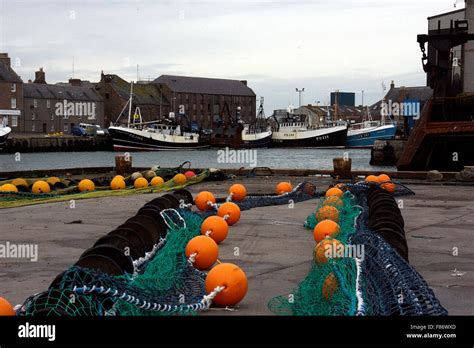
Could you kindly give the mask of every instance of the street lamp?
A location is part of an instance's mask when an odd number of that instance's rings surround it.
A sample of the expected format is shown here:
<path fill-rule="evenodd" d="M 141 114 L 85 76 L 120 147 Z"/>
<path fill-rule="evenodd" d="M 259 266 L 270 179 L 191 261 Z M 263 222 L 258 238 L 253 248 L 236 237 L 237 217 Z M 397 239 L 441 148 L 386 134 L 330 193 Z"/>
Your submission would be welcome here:
<path fill-rule="evenodd" d="M 298 92 L 299 94 L 299 108 L 301 108 L 302 104 L 302 93 L 304 92 L 305 88 L 300 89 L 296 88 L 295 87 L 297 93 Z"/>

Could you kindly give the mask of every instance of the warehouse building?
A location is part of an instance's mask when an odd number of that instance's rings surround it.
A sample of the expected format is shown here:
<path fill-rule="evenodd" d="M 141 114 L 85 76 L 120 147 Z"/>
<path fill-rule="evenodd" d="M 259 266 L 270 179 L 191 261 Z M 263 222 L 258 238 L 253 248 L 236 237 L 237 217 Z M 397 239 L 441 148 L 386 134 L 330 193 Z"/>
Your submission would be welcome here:
<path fill-rule="evenodd" d="M 0 53 L 0 124 L 8 125 L 13 131 L 21 129 L 23 102 L 23 83 L 21 79 L 11 67 L 11 60 L 7 53 Z"/>

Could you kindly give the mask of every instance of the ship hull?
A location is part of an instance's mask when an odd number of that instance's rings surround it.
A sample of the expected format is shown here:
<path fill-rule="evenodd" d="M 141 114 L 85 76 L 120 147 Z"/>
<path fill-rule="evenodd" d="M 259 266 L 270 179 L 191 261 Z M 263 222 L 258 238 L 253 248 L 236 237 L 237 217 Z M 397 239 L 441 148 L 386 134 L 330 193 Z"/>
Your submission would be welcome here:
<path fill-rule="evenodd" d="M 4 149 L 5 146 L 9 135 L 11 132 L 11 128 L 9 127 L 2 127 L 4 128 L 0 128 L 0 150 Z"/>
<path fill-rule="evenodd" d="M 300 132 L 274 132 L 272 138 L 272 147 L 345 147 L 347 136 L 347 126 L 338 126 L 336 127 L 324 128 Z"/>
<path fill-rule="evenodd" d="M 352 130 L 348 130 L 346 145 L 348 147 L 373 147 L 375 140 L 389 140 L 394 139 L 396 131 L 396 127 L 392 125 L 385 125 L 387 126 L 372 127 L 364 129 Z"/>
<path fill-rule="evenodd" d="M 175 150 L 189 150 L 204 149 L 209 147 L 209 142 L 196 135 L 188 137 L 178 137 L 170 135 L 154 134 L 150 132 L 122 127 L 111 127 L 108 129 L 112 140 L 114 151 L 152 151 Z"/>
<path fill-rule="evenodd" d="M 210 143 L 211 147 L 222 148 L 228 147 L 233 149 L 250 148 L 261 148 L 268 147 L 271 143 L 272 139 L 272 135 L 271 131 L 257 133 L 251 134 L 243 134 L 243 127 L 227 127 L 225 128 L 218 128 L 214 130 L 211 139 Z"/>

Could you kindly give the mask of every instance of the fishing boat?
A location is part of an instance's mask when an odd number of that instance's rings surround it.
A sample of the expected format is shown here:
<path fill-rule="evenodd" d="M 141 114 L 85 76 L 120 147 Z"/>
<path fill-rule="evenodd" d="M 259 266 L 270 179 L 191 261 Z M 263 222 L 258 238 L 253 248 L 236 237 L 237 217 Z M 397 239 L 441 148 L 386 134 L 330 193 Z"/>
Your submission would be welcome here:
<path fill-rule="evenodd" d="M 11 128 L 7 126 L 4 120 L 0 123 L 0 150 L 4 150 L 2 149 L 4 148 L 8 137 L 11 132 Z"/>
<path fill-rule="evenodd" d="M 114 150 L 119 151 L 154 151 L 184 149 L 201 149 L 209 147 L 209 138 L 187 124 L 185 115 L 179 116 L 181 122 L 177 122 L 174 113 L 170 113 L 168 118 L 159 121 L 143 122 L 139 107 L 136 108 L 132 118 L 133 90 L 133 83 L 132 81 L 130 97 L 115 123 L 108 128 L 109 133 L 112 139 Z M 128 120 L 126 125 L 118 124 L 119 120 L 128 105 Z"/>
<path fill-rule="evenodd" d="M 350 125 L 347 135 L 346 146 L 349 147 L 373 147 L 375 140 L 389 140 L 394 139 L 396 131 L 396 127 L 393 123 L 385 124 L 383 114 L 381 121 L 374 121 L 371 116 L 369 108 L 367 108 L 367 119 L 360 123 Z"/>
<path fill-rule="evenodd" d="M 306 115 L 298 115 L 293 113 L 291 108 L 289 108 L 285 120 L 279 121 L 274 117 L 277 125 L 274 130 L 272 136 L 272 146 L 277 147 L 344 147 L 346 143 L 347 131 L 348 127 L 345 121 L 334 121 L 326 120 L 325 124 L 315 125 L 310 125 Z"/>
<path fill-rule="evenodd" d="M 264 100 L 263 96 L 260 100 L 259 112 L 254 122 L 246 124 L 241 120 L 239 112 L 241 108 L 237 108 L 237 119 L 235 120 L 229 115 L 230 122 L 228 124 L 220 123 L 214 124 L 211 134 L 210 144 L 214 147 L 227 147 L 236 149 L 243 148 L 259 148 L 266 147 L 270 144 L 272 137 L 272 132 L 265 116 L 263 105 Z"/>

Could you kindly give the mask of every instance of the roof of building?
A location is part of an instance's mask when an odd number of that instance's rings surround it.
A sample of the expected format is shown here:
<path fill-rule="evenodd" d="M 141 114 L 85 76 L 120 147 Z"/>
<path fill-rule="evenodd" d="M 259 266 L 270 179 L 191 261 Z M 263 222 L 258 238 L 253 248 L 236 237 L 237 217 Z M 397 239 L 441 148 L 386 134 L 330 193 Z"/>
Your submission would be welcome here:
<path fill-rule="evenodd" d="M 460 9 L 443 13 L 431 16 L 426 19 L 430 20 L 435 19 L 441 17 L 443 17 L 455 14 L 456 13 L 465 12 L 465 8 L 461 8 L 463 9 Z"/>
<path fill-rule="evenodd" d="M 153 104 L 157 105 L 160 104 L 160 97 L 162 98 L 161 105 L 169 105 L 169 103 L 165 96 L 159 92 L 158 88 L 154 84 L 150 83 L 145 83 L 141 82 L 133 84 L 133 99 L 134 103 L 144 105 L 149 104 Z M 130 95 L 130 83 L 123 79 L 117 75 L 113 74 L 104 74 L 102 78 L 101 82 L 110 83 L 119 96 L 124 99 L 129 99 Z"/>
<path fill-rule="evenodd" d="M 0 61 L 0 81 L 16 83 L 21 83 L 22 81 L 21 79 L 12 68 L 4 63 L 5 62 Z"/>
<path fill-rule="evenodd" d="M 47 99 L 65 99 L 70 100 L 93 101 L 101 101 L 101 97 L 94 89 L 89 87 L 78 86 L 43 84 L 31 83 L 27 83 L 23 85 L 24 93 L 24 98 Z"/>
<path fill-rule="evenodd" d="M 406 100 L 414 100 L 424 103 L 431 98 L 433 94 L 433 90 L 429 87 L 425 86 L 411 87 L 403 87 L 395 87 L 390 89 L 387 93 L 384 99 L 387 102 L 391 100 L 393 102 L 402 102 Z M 371 105 L 371 111 L 378 112 L 381 108 L 382 100 L 381 100 Z"/>
<path fill-rule="evenodd" d="M 237 80 L 211 78 L 195 77 L 166 75 L 162 75 L 152 82 L 158 84 L 166 84 L 172 91 L 182 93 L 197 93 L 201 94 L 224 95 L 249 96 L 254 98 L 255 94 L 252 89 L 247 86 L 244 82 Z"/>

